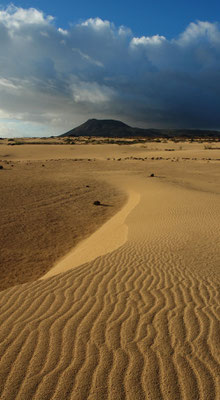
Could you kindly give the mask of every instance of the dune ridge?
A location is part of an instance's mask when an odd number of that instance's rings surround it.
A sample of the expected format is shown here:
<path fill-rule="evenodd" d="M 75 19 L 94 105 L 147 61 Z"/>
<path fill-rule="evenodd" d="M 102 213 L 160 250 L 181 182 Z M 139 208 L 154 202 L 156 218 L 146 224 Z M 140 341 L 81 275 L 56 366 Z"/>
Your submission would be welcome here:
<path fill-rule="evenodd" d="M 7 168 L 3 169 L 0 178 L 0 236 L 1 240 L 0 251 L 0 291 L 15 285 L 37 280 L 47 273 L 59 259 L 65 256 L 81 240 L 95 232 L 102 224 L 118 211 L 126 200 L 125 194 L 108 183 L 88 172 L 88 162 L 75 166 L 72 161 L 63 162 L 58 160 L 53 162 L 44 162 L 44 164 L 34 161 L 30 165 L 25 163 L 16 163 L 13 168 L 6 164 Z M 107 206 L 99 207 L 94 207 L 93 202 L 97 199 Z"/>
<path fill-rule="evenodd" d="M 126 184 L 140 195 L 140 201 L 127 217 L 128 234 L 126 242 L 117 249 L 73 269 L 47 279 L 14 287 L 0 293 L 2 307 L 0 326 L 1 339 L 0 348 L 1 361 L 0 396 L 2 400 L 21 400 L 100 399 L 117 400 L 121 399 L 180 400 L 216 400 L 220 397 L 219 336 L 220 332 L 219 317 L 219 230 L 218 217 L 220 208 L 218 195 L 191 190 L 157 180 L 129 177 Z"/>
<path fill-rule="evenodd" d="M 54 265 L 41 279 L 45 279 L 83 264 L 91 261 L 95 258 L 115 250 L 126 242 L 128 233 L 128 228 L 125 222 L 126 218 L 134 207 L 138 204 L 140 197 L 138 193 L 131 191 L 127 191 L 128 196 L 126 204 L 117 214 L 112 217 L 91 235 L 86 239 L 80 242 L 77 246 Z"/>

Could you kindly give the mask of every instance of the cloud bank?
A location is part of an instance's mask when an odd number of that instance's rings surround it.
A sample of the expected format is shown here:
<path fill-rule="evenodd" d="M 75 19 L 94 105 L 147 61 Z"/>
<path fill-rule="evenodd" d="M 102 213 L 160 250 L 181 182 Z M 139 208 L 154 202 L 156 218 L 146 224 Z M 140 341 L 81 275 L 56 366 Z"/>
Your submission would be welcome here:
<path fill-rule="evenodd" d="M 21 135 L 22 129 L 25 135 L 47 135 L 63 133 L 90 118 L 115 118 L 134 125 L 144 127 L 175 127 L 220 129 L 220 29 L 217 23 L 197 21 L 192 23 L 177 37 L 170 40 L 156 34 L 151 37 L 135 37 L 129 29 L 122 26 L 118 28 L 113 23 L 96 18 L 71 26 L 67 31 L 57 26 L 53 17 L 33 8 L 25 9 L 10 6 L 0 12 L 0 136 Z"/>

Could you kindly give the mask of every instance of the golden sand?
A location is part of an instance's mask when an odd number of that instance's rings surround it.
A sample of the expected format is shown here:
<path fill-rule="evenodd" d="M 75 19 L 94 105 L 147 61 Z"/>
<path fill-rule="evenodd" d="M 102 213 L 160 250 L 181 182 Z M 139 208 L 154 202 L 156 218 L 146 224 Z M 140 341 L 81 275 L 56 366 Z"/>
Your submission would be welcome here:
<path fill-rule="evenodd" d="M 98 158 L 89 164 L 89 177 L 97 182 L 106 181 L 105 194 L 109 184 L 115 186 L 115 196 L 120 188 L 127 196 L 127 201 L 122 208 L 94 233 L 59 260 L 55 260 L 54 267 L 44 279 L 15 286 L 1 292 L 0 299 L 2 308 L 0 326 L 1 342 L 0 346 L 1 362 L 0 387 L 1 399 L 38 400 L 44 399 L 101 400 L 138 399 L 163 400 L 218 400 L 220 396 L 220 356 L 219 352 L 220 326 L 219 322 L 220 240 L 219 164 L 216 154 L 193 144 L 192 149 L 189 145 L 177 161 L 155 158 L 155 150 L 146 150 L 146 160 L 134 160 L 140 150 L 133 146 L 117 149 L 122 161 L 106 160 L 107 153 L 114 152 L 114 146 L 100 150 L 99 158 L 94 156 L 91 149 L 82 147 L 82 153 L 90 151 L 90 158 Z M 68 175 L 71 161 L 68 154 L 65 160 L 49 161 L 56 171 L 62 169 L 62 176 Z M 88 172 L 88 161 L 75 161 L 83 174 Z M 70 222 L 66 217 L 62 230 L 68 230 Z M 87 224 L 91 225 L 91 216 L 87 214 Z M 79 149 L 78 157 L 83 158 Z M 156 177 L 150 178 L 152 172 Z"/>
<path fill-rule="evenodd" d="M 89 173 L 90 162 L 76 163 L 72 161 L 49 161 L 40 162 L 32 160 L 27 162 L 16 162 L 5 164 L 0 176 L 0 216 L 1 220 L 0 229 L 1 246 L 0 255 L 1 272 L 0 277 L 0 291 L 14 285 L 30 281 L 34 281 L 42 276 L 53 266 L 56 261 L 66 255 L 79 241 L 92 233 L 119 209 L 125 202 L 126 196 L 117 190 L 111 185 Z M 104 206 L 96 207 L 93 203 L 98 199 Z"/>

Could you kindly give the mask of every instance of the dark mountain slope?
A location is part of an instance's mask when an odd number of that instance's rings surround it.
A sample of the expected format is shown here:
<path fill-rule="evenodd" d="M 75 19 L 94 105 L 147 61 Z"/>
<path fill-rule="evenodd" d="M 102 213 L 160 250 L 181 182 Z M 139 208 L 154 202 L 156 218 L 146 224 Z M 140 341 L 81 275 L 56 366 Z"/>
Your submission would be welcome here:
<path fill-rule="evenodd" d="M 135 128 L 131 127 L 120 121 L 114 120 L 105 120 L 91 119 L 79 126 L 59 136 L 62 137 L 70 137 L 89 136 L 118 138 L 135 137 L 147 137 L 151 138 L 161 137 L 170 138 L 175 137 L 196 138 L 220 138 L 220 131 L 202 130 L 193 130 L 179 129 L 175 130 L 163 129 L 147 129 Z"/>

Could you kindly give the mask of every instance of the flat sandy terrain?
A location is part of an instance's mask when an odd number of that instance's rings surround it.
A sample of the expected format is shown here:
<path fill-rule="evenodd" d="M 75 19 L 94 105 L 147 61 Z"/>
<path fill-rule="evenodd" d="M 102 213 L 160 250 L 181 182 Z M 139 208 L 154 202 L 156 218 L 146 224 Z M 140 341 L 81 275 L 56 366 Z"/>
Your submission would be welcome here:
<path fill-rule="evenodd" d="M 203 143 L 156 143 L 125 145 L 108 144 L 46 145 L 41 144 L 12 146 L 3 141 L 0 145 L 0 157 L 1 223 L 1 244 L 0 255 L 2 288 L 8 288 L 0 292 L 1 311 L 0 328 L 0 398 L 6 400 L 50 400 L 120 399 L 137 400 L 218 400 L 220 396 L 220 320 L 219 316 L 220 288 L 220 151 L 216 143 L 208 150 Z M 103 206 L 93 206 L 93 200 L 100 200 Z"/>

